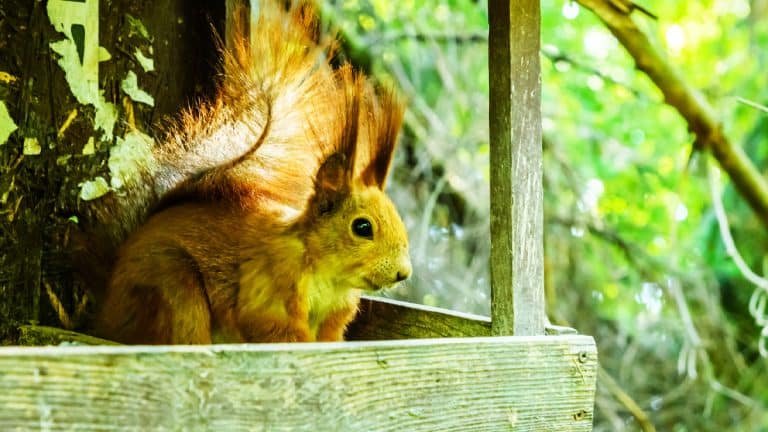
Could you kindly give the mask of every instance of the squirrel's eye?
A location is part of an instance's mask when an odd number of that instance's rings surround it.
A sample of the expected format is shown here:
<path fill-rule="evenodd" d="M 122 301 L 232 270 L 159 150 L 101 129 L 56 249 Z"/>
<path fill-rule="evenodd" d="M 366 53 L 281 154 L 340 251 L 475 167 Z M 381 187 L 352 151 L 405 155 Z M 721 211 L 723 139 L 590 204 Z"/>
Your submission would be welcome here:
<path fill-rule="evenodd" d="M 368 219 L 362 218 L 356 218 L 352 223 L 352 230 L 355 235 L 366 238 L 371 239 L 373 238 L 373 228 L 371 223 Z"/>

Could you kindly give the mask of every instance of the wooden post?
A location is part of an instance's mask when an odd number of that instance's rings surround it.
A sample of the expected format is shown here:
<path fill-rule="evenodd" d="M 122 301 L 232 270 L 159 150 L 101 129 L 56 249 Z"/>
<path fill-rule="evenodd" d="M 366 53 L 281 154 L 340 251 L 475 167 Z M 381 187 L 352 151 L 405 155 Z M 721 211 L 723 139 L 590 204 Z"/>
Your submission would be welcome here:
<path fill-rule="evenodd" d="M 539 0 L 489 0 L 490 137 L 491 141 L 491 231 L 492 334 L 543 335 L 545 325 L 543 277 L 543 205 L 540 94 L 540 7 Z"/>

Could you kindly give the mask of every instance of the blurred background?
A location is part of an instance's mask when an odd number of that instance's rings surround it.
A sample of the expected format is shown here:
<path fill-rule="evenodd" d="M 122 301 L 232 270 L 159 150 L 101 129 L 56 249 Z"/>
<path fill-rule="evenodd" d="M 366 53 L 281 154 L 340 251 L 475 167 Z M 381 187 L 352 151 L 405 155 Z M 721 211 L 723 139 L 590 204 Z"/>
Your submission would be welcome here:
<path fill-rule="evenodd" d="M 768 275 L 768 230 L 706 154 L 691 150 L 694 137 L 677 111 L 663 103 L 664 97 L 594 14 L 571 1 L 542 2 L 542 102 L 544 154 L 546 294 L 550 319 L 596 337 L 602 369 L 599 376 L 595 431 L 768 431 L 768 362 L 759 349 L 766 346 L 768 294 L 747 280 L 726 251 L 713 205 L 722 201 L 734 242 L 746 265 L 759 275 Z M 327 1 L 325 15 L 341 28 L 345 52 L 358 66 L 399 87 L 409 103 L 401 144 L 389 189 L 409 229 L 415 272 L 410 282 L 387 296 L 478 314 L 489 315 L 489 212 L 487 8 L 485 2 L 458 0 L 439 2 L 368 0 Z M 690 86 L 700 89 L 713 107 L 727 137 L 743 149 L 765 177 L 768 167 L 768 0 L 707 0 L 699 2 L 676 1 L 645 3 L 658 19 L 635 13 L 634 20 Z"/>

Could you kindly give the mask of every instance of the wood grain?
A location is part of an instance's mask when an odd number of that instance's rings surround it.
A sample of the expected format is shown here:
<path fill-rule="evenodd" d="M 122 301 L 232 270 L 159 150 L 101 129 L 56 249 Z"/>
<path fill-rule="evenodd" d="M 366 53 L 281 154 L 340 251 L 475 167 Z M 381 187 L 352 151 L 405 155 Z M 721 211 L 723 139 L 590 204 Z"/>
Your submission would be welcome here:
<path fill-rule="evenodd" d="M 539 0 L 501 1 L 489 1 L 490 140 L 491 144 L 491 234 L 492 334 L 543 335 L 545 326 L 543 270 L 543 204 L 540 93 L 540 66 L 539 57 L 540 19 Z"/>
<path fill-rule="evenodd" d="M 550 336 L 542 337 L 509 337 L 337 343 L 142 347 L 70 347 L 0 348 L 0 430 L 192 430 L 431 431 L 494 430 L 537 431 L 587 431 L 591 429 L 597 360 L 594 339 L 584 336 Z"/>
<path fill-rule="evenodd" d="M 348 329 L 346 335 L 347 340 L 378 340 L 420 338 L 490 336 L 491 321 L 488 317 L 464 313 L 389 299 L 365 297 L 361 300 L 360 311 Z"/>
<path fill-rule="evenodd" d="M 363 296 L 358 315 L 347 330 L 345 339 L 354 341 L 369 340 L 392 340 L 426 338 L 489 336 L 491 332 L 491 321 L 488 317 L 410 303 L 396 300 Z M 90 345 L 112 345 L 117 343 L 78 332 L 46 326 L 32 325 L 20 325 L 16 337 L 10 340 L 11 344 L 27 346 L 56 345 L 67 343 Z M 549 335 L 573 335 L 578 334 L 575 329 L 551 324 L 546 326 L 545 333 Z"/>

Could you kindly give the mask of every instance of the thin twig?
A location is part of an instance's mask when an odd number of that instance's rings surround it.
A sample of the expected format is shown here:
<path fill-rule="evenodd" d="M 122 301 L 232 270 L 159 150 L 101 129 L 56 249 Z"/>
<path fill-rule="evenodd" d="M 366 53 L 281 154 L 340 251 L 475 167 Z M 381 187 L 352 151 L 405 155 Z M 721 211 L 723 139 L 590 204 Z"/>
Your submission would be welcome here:
<path fill-rule="evenodd" d="M 721 237 L 727 253 L 731 258 L 739 270 L 746 279 L 760 289 L 768 293 L 768 279 L 762 277 L 753 272 L 742 257 L 737 248 L 731 234 L 728 219 L 723 204 L 720 189 L 716 177 L 715 167 L 710 162 L 708 172 L 708 178 L 713 207 L 717 219 Z"/>
<path fill-rule="evenodd" d="M 713 378 L 709 381 L 711 389 L 725 396 L 746 406 L 750 407 L 754 407 L 757 403 L 755 400 L 729 387 L 723 385 L 718 381 Z"/>
<path fill-rule="evenodd" d="M 645 432 L 655 432 L 656 428 L 652 423 L 648 415 L 637 403 L 630 395 L 625 392 L 613 378 L 604 368 L 600 367 L 598 371 L 598 375 L 599 383 L 603 385 L 630 413 L 634 417 L 641 429 Z"/>
<path fill-rule="evenodd" d="M 389 33 L 383 36 L 371 39 L 368 43 L 372 45 L 380 43 L 385 43 L 404 40 L 414 40 L 420 42 L 431 42 L 454 43 L 462 44 L 467 43 L 487 43 L 488 40 L 487 33 L 483 32 L 467 33 L 437 33 L 415 32 L 401 32 L 397 33 Z"/>
<path fill-rule="evenodd" d="M 750 302 L 750 312 L 758 325 L 763 326 L 758 344 L 758 349 L 761 356 L 765 358 L 768 357 L 768 324 L 764 318 L 762 310 L 757 305 L 761 305 L 761 299 L 768 295 L 768 279 L 758 275 L 751 270 L 739 252 L 732 237 L 729 224 L 722 200 L 721 192 L 717 181 L 715 168 L 712 163 L 708 163 L 708 179 L 713 207 L 719 227 L 721 239 L 725 247 L 726 252 L 730 257 L 745 279 L 755 286 L 759 293 L 754 293 Z M 762 304 L 765 304 L 765 300 L 762 300 Z"/>
<path fill-rule="evenodd" d="M 441 177 L 436 186 L 434 191 L 430 195 L 425 206 L 420 223 L 418 245 L 419 257 L 418 261 L 423 263 L 426 258 L 426 252 L 430 249 L 427 244 L 429 229 L 432 219 L 433 213 L 439 197 L 447 181 L 445 177 Z"/>
<path fill-rule="evenodd" d="M 465 44 L 484 44 L 488 42 L 487 33 L 453 33 L 401 32 L 373 36 L 363 39 L 363 44 L 367 46 L 380 46 L 406 40 L 414 41 L 422 43 L 427 42 Z M 601 71 L 582 62 L 556 48 L 543 47 L 540 51 L 543 57 L 547 58 L 553 64 L 560 62 L 568 63 L 577 69 L 597 77 L 611 84 L 625 89 L 638 98 L 645 98 L 645 94 L 637 89 L 606 74 Z"/>
<path fill-rule="evenodd" d="M 698 376 L 696 365 L 697 354 L 702 351 L 702 345 L 700 336 L 695 326 L 679 282 L 676 278 L 667 278 L 667 285 L 668 291 L 674 299 L 687 335 L 686 341 L 679 355 L 678 362 L 678 373 L 685 372 L 689 378 L 694 379 Z"/>
<path fill-rule="evenodd" d="M 737 101 L 741 103 L 764 112 L 768 113 L 768 107 L 746 99 L 741 97 L 736 97 Z"/>
<path fill-rule="evenodd" d="M 575 68 L 591 75 L 593 75 L 608 83 L 626 90 L 640 100 L 651 100 L 645 93 L 621 81 L 606 74 L 601 71 L 578 60 L 554 47 L 543 47 L 540 53 L 554 65 L 559 62 L 563 62 L 571 65 Z M 555 71 L 559 70 L 555 67 Z"/>

